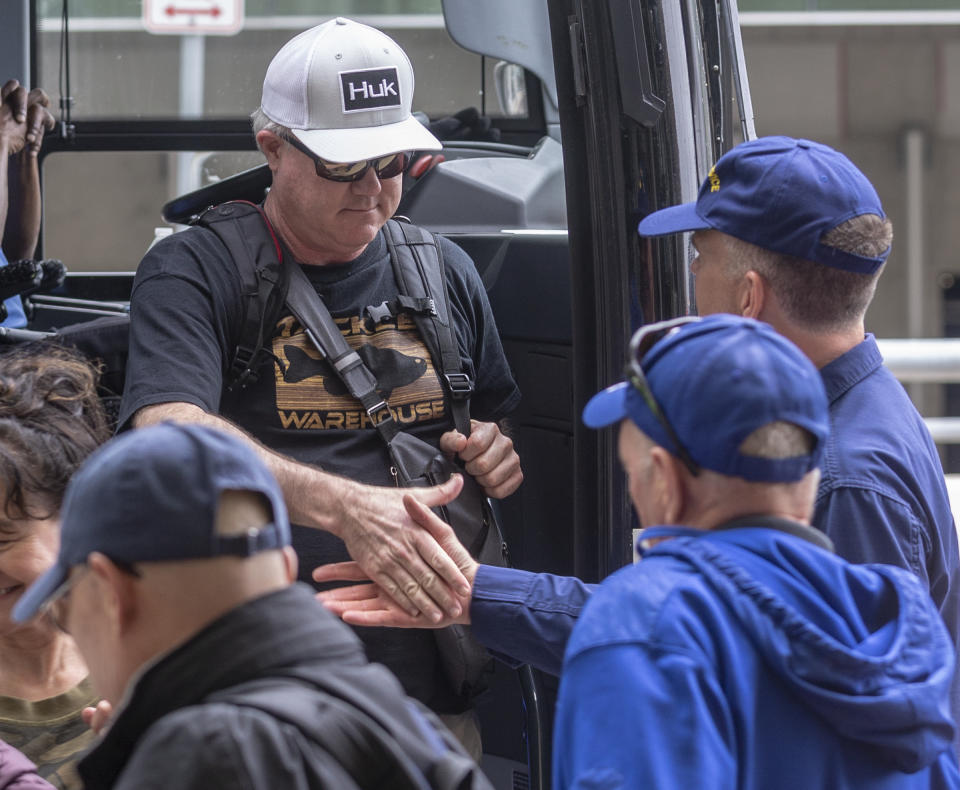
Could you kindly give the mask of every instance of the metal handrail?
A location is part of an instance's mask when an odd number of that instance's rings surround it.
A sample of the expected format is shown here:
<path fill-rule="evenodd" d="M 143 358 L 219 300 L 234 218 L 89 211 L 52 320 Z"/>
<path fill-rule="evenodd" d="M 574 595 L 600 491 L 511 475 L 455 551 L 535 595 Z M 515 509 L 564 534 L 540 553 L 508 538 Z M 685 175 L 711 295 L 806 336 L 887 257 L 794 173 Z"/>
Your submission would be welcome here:
<path fill-rule="evenodd" d="M 902 382 L 933 383 L 960 383 L 960 339 L 921 338 L 917 339 L 878 339 L 877 342 L 887 367 Z M 943 444 L 960 444 L 960 417 L 926 417 L 925 422 L 935 442 Z"/>
<path fill-rule="evenodd" d="M 960 339 L 922 338 L 924 339 L 878 339 L 877 342 L 886 365 L 897 378 L 906 382 L 960 382 Z"/>

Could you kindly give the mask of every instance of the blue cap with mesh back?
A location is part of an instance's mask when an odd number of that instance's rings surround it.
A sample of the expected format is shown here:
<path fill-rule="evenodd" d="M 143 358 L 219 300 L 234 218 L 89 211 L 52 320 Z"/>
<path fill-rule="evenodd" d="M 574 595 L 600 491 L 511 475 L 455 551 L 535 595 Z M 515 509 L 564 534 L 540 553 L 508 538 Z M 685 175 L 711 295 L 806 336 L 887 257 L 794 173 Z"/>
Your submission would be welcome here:
<path fill-rule="evenodd" d="M 738 316 L 718 314 L 679 327 L 654 345 L 643 358 L 642 366 L 650 391 L 686 450 L 698 465 L 718 473 L 758 482 L 795 482 L 818 466 L 829 429 L 828 401 L 818 370 L 795 345 L 764 323 Z M 630 418 L 648 438 L 675 454 L 675 444 L 637 389 L 627 380 L 596 394 L 585 407 L 582 420 L 590 427 L 599 428 Z M 757 429 L 780 420 L 806 429 L 814 437 L 814 446 L 808 454 L 785 458 L 765 458 L 741 453 L 740 446 Z"/>
<path fill-rule="evenodd" d="M 885 217 L 878 195 L 869 180 L 846 156 L 830 147 L 816 142 L 782 136 L 770 136 L 745 142 L 733 148 L 718 160 L 702 184 L 696 201 L 655 211 L 641 221 L 637 229 L 642 236 L 657 236 L 681 232 L 713 229 L 766 249 L 848 271 L 867 274 L 875 272 L 889 256 L 889 247 L 878 256 L 863 256 L 822 244 L 824 235 L 848 220 L 867 214 Z"/>

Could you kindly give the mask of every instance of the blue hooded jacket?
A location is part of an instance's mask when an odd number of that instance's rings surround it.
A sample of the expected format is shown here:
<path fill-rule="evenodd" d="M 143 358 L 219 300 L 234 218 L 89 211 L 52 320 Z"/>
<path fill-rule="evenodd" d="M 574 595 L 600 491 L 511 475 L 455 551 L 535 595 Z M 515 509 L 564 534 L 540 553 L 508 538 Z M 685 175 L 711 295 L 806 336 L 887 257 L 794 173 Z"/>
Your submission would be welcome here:
<path fill-rule="evenodd" d="M 855 566 L 802 538 L 773 529 L 750 527 L 708 532 L 660 528 L 677 536 L 649 550 L 639 564 L 619 570 L 600 585 L 587 603 L 567 646 L 559 698 L 554 748 L 554 786 L 558 788 L 805 788 L 960 788 L 948 693 L 955 663 L 950 638 L 927 592 L 914 576 L 893 566 Z"/>

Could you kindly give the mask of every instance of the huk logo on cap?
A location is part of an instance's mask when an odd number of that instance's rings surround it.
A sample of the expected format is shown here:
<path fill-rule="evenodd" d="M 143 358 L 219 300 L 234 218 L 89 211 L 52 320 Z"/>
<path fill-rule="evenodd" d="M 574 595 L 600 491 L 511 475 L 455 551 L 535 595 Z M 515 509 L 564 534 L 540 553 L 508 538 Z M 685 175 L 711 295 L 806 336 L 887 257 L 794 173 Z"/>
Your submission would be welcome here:
<path fill-rule="evenodd" d="M 344 113 L 358 112 L 401 105 L 397 67 L 385 67 L 346 72 L 340 72 L 342 103 Z"/>

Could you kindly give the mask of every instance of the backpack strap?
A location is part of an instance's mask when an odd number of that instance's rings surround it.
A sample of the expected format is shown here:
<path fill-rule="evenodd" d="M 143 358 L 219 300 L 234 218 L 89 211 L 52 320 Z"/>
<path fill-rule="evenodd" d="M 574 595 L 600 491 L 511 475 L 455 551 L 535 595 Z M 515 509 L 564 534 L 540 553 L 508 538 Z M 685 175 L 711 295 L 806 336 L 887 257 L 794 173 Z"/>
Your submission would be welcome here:
<path fill-rule="evenodd" d="M 396 279 L 401 289 L 401 299 L 406 297 L 427 309 L 411 310 L 420 333 L 430 352 L 447 392 L 454 425 L 465 436 L 470 436 L 470 419 L 469 402 L 474 389 L 473 381 L 463 369 L 451 321 L 443 257 L 438 240 L 431 232 L 412 224 L 390 219 L 383 228 Z"/>
<path fill-rule="evenodd" d="M 289 284 L 286 268 L 283 264 L 282 248 L 260 206 L 246 201 L 232 201 L 208 209 L 199 216 L 195 223 L 214 232 L 227 249 L 240 277 L 243 302 L 243 315 L 238 338 L 225 373 L 225 390 L 235 392 L 256 381 L 259 376 L 258 369 L 267 357 L 274 358 L 271 350 L 266 347 L 284 305 Z"/>

